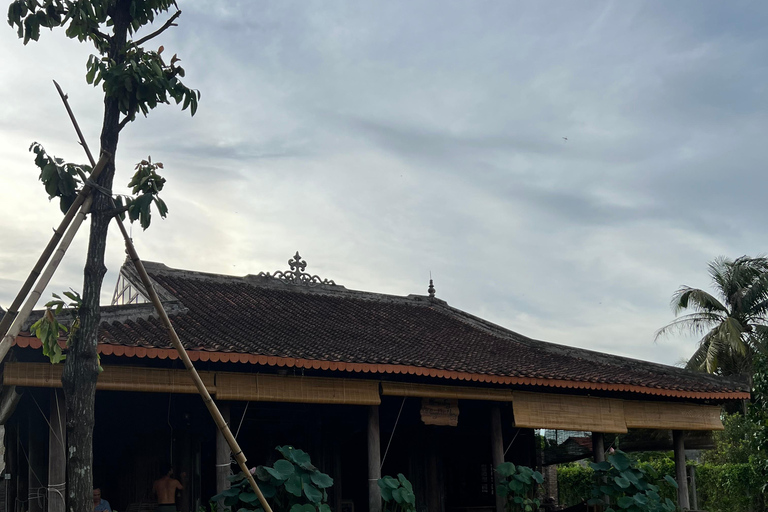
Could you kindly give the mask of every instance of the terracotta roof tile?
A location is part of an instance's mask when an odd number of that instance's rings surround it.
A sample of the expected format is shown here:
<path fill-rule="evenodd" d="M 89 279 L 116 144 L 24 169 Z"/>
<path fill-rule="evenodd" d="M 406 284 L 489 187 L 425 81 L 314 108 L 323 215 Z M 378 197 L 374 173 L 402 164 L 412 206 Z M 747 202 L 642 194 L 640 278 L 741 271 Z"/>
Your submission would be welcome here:
<path fill-rule="evenodd" d="M 504 382 L 503 378 L 535 379 L 530 383 L 559 382 L 558 387 L 582 387 L 634 391 L 638 388 L 681 391 L 680 396 L 692 396 L 745 394 L 748 390 L 744 384 L 668 366 L 533 340 L 453 308 L 438 299 L 417 296 L 401 297 L 351 291 L 339 286 L 309 286 L 286 284 L 276 278 L 249 276 L 241 278 L 175 270 L 160 264 L 146 263 L 147 271 L 161 288 L 161 296 L 179 301 L 171 321 L 189 351 L 243 354 L 235 360 L 249 360 L 246 356 L 272 356 L 274 364 L 295 365 L 305 361 L 338 362 L 337 368 L 371 371 L 390 371 L 438 375 L 473 380 L 478 376 L 489 376 L 489 382 Z M 102 344 L 162 349 L 171 347 L 160 320 L 146 314 L 147 305 L 107 307 L 100 340 Z M 125 319 L 133 311 L 145 312 L 132 319 Z M 109 321 L 116 314 L 121 320 Z"/>

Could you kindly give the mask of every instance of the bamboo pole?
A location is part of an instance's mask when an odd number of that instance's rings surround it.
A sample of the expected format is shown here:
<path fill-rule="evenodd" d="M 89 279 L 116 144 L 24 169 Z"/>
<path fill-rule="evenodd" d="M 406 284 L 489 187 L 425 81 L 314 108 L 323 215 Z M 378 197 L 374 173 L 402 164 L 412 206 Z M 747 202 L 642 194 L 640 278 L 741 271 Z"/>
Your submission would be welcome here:
<path fill-rule="evenodd" d="M 19 308 L 31 290 L 41 272 L 56 248 L 70 224 L 78 213 L 85 200 L 91 192 L 91 188 L 86 184 L 78 194 L 54 233 L 11 305 L 0 322 L 0 333 L 4 336 L 2 344 L 13 322 L 19 315 Z M 89 152 L 89 160 L 93 169 L 88 179 L 95 180 L 103 170 L 111 155 L 103 155 L 97 166 Z M 0 362 L 3 359 L 9 347 L 3 349 L 0 343 Z M 22 322 L 27 318 L 22 318 Z"/>
<path fill-rule="evenodd" d="M 35 287 L 14 319 L 8 331 L 0 343 L 0 361 L 2 361 L 12 345 L 22 326 L 34 308 L 58 267 L 71 243 L 90 209 L 92 201 L 92 196 L 88 195 L 63 237 L 57 250 L 52 256 Z M 101 162 L 107 162 L 103 156 Z"/>
<path fill-rule="evenodd" d="M 168 332 L 172 343 L 189 373 L 204 403 L 221 433 L 228 444 L 239 466 L 257 497 L 265 512 L 273 512 L 246 464 L 247 459 L 195 368 L 181 342 L 161 302 L 129 235 L 120 216 L 115 216 L 118 227 L 124 239 L 126 248 L 129 258 L 133 263 L 149 297 Z M 69 107 L 67 97 L 56 84 L 82 145 L 88 157 L 92 162 L 93 158 L 74 115 Z M 111 197 L 113 207 L 117 207 Z"/>

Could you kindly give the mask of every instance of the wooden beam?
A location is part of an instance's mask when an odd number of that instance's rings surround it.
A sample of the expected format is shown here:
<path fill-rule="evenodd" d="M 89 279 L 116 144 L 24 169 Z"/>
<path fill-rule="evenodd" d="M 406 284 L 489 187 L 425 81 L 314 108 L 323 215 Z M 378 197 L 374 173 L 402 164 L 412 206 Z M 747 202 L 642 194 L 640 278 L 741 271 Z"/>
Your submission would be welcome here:
<path fill-rule="evenodd" d="M 66 507 L 66 411 L 63 390 L 53 388 L 50 392 L 50 419 L 48 465 L 48 512 L 64 512 Z"/>
<path fill-rule="evenodd" d="M 377 405 L 372 405 L 368 407 L 368 434 L 367 438 L 368 450 L 368 477 L 369 499 L 369 512 L 381 512 L 381 493 L 378 485 L 378 481 L 381 477 L 380 433 L 379 426 L 379 410 Z"/>
<path fill-rule="evenodd" d="M 690 510 L 690 506 L 687 479 L 684 440 L 684 432 L 679 430 L 673 430 L 674 460 L 675 460 L 676 478 L 678 485 L 678 506 L 682 511 Z"/>
<path fill-rule="evenodd" d="M 504 462 L 504 454 L 503 437 L 501 419 L 500 409 L 498 405 L 491 406 L 491 448 L 492 462 L 493 470 L 492 470 L 494 486 L 498 480 L 495 469 Z M 496 512 L 504 512 L 504 499 L 500 494 L 493 492 L 496 496 Z"/>
<path fill-rule="evenodd" d="M 229 446 L 220 430 L 217 430 L 216 437 L 216 493 L 218 494 L 231 487 L 228 478 L 231 472 L 230 467 L 231 451 Z M 230 424 L 230 414 L 231 408 L 229 403 L 219 403 L 219 409 L 225 421 Z M 224 510 L 223 499 L 219 503 L 219 510 Z"/>

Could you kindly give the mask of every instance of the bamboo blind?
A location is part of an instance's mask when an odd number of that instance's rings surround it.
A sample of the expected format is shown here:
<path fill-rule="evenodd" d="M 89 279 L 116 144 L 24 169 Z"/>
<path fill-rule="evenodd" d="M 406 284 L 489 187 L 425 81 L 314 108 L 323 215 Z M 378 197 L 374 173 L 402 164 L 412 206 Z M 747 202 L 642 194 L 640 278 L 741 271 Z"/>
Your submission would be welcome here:
<path fill-rule="evenodd" d="M 193 394 L 198 392 L 187 370 L 182 370 L 118 366 L 106 366 L 98 378 L 96 390 L 186 393 Z M 33 363 L 17 363 L 7 362 L 3 374 L 3 385 L 9 385 L 58 388 L 62 386 L 61 379 L 63 364 Z M 211 393 L 215 392 L 214 381 L 214 374 L 209 372 L 200 372 L 200 376 Z"/>
<path fill-rule="evenodd" d="M 382 395 L 430 398 L 502 401 L 512 401 L 512 391 L 507 389 L 489 389 L 473 387 L 459 387 L 436 385 L 403 383 L 399 382 L 382 382 Z"/>
<path fill-rule="evenodd" d="M 721 408 L 717 406 L 658 402 L 629 401 L 624 401 L 624 411 L 627 427 L 632 428 L 639 428 L 685 430 L 724 430 L 721 418 Z"/>
<path fill-rule="evenodd" d="M 305 377 L 258 374 L 216 373 L 216 397 L 220 400 L 266 401 L 335 404 L 372 405 L 381 404 L 378 381 L 313 377 Z"/>
<path fill-rule="evenodd" d="M 514 391 L 513 396 L 513 410 L 516 427 L 537 428 L 614 433 L 627 433 L 627 426 L 624 419 L 624 411 L 622 400 L 616 399 L 525 392 Z"/>

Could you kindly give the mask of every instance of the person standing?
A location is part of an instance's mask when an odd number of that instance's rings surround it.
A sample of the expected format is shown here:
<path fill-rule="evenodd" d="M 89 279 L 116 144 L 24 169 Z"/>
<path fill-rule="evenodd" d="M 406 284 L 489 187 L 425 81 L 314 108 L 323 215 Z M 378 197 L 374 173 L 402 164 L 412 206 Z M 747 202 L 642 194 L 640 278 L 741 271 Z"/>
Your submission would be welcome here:
<path fill-rule="evenodd" d="M 153 493 L 158 497 L 158 505 L 155 512 L 177 512 L 176 505 L 176 492 L 184 489 L 182 483 L 178 480 L 174 478 L 174 472 L 172 467 L 164 476 L 154 482 L 153 487 Z M 182 472 L 182 478 L 185 476 Z"/>

